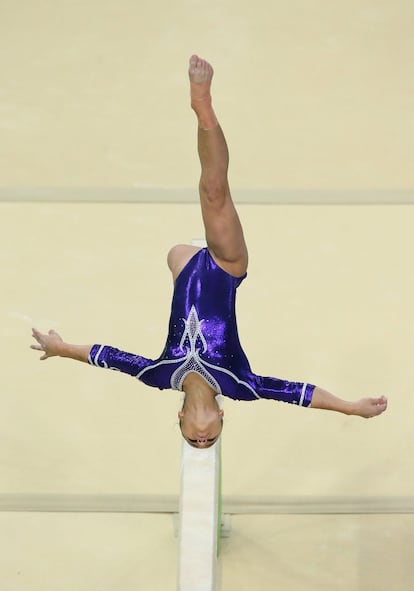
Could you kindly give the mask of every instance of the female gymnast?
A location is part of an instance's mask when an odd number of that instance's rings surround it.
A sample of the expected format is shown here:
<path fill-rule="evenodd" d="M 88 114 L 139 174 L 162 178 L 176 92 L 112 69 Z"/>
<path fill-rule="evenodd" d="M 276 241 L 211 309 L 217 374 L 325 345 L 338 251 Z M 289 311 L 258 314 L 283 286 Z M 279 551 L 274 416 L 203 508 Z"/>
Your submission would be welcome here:
<path fill-rule="evenodd" d="M 212 106 L 210 90 L 214 70 L 207 61 L 194 55 L 190 58 L 189 69 L 191 105 L 198 119 L 198 151 L 201 167 L 199 190 L 202 215 L 206 233 L 207 249 L 188 245 L 177 245 L 170 250 L 167 261 L 174 281 L 174 288 L 167 340 L 159 359 L 153 360 L 105 345 L 75 345 L 64 342 L 57 332 L 50 330 L 46 335 L 34 328 L 32 334 L 37 343 L 30 347 L 43 352 L 41 360 L 56 356 L 69 358 L 130 374 L 150 386 L 184 391 L 184 402 L 179 417 L 183 437 L 194 447 L 207 448 L 215 443 L 222 431 L 223 413 L 216 401 L 217 393 L 239 400 L 273 399 L 311 408 L 325 409 L 368 418 L 381 414 L 387 407 L 387 397 L 365 398 L 352 402 L 343 400 L 314 385 L 257 375 L 253 373 L 239 342 L 235 312 L 236 289 L 246 276 L 248 253 L 240 221 L 231 197 L 227 175 L 229 157 L 226 141 Z"/>

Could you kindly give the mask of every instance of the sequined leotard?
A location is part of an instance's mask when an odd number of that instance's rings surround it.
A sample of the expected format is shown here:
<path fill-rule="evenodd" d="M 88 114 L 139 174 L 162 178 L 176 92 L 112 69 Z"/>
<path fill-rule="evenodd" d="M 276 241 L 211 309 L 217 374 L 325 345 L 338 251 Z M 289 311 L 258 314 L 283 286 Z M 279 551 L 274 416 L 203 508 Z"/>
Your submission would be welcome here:
<path fill-rule="evenodd" d="M 207 249 L 198 250 L 182 270 L 175 282 L 167 341 L 159 358 L 154 360 L 130 353 L 105 345 L 93 344 L 89 357 L 89 363 L 101 367 L 117 370 L 131 375 L 148 385 L 162 389 L 181 390 L 184 379 L 189 372 L 197 372 L 219 394 L 238 400 L 272 399 L 305 406 L 311 403 L 314 386 L 301 382 L 293 382 L 254 374 L 239 341 L 235 312 L 236 290 L 245 277 L 235 278 L 218 266 Z"/>

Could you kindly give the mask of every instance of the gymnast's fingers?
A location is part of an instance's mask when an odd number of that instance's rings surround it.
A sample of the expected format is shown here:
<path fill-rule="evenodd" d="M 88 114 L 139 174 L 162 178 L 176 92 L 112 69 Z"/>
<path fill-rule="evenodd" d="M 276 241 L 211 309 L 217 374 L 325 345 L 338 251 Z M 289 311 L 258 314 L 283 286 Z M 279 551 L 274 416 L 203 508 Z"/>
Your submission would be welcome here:
<path fill-rule="evenodd" d="M 30 348 L 36 350 L 43 351 L 43 347 L 41 345 L 37 345 L 34 344 L 30 345 Z"/>
<path fill-rule="evenodd" d="M 35 328 L 32 328 L 32 335 L 39 343 L 42 336 L 43 336 L 41 332 Z"/>
<path fill-rule="evenodd" d="M 47 353 L 41 345 L 31 345 L 30 347 L 31 349 L 43 352 L 43 355 L 38 359 L 43 360 L 48 359 L 49 355 Z"/>

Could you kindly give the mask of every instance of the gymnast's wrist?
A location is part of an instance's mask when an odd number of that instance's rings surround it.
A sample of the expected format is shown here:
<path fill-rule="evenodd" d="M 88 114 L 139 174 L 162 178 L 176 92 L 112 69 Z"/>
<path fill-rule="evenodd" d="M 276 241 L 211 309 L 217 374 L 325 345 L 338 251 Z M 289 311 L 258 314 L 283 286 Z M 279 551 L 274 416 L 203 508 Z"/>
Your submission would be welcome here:
<path fill-rule="evenodd" d="M 359 415 L 359 401 L 351 401 L 346 403 L 347 408 L 345 414 L 355 416 Z"/>
<path fill-rule="evenodd" d="M 57 344 L 56 353 L 58 356 L 84 362 L 88 362 L 88 357 L 92 348 L 92 345 L 76 345 L 68 343 L 62 341 Z"/>
<path fill-rule="evenodd" d="M 55 353 L 56 356 L 63 357 L 70 357 L 70 345 L 63 341 L 59 341 L 61 342 L 56 343 L 54 347 Z"/>

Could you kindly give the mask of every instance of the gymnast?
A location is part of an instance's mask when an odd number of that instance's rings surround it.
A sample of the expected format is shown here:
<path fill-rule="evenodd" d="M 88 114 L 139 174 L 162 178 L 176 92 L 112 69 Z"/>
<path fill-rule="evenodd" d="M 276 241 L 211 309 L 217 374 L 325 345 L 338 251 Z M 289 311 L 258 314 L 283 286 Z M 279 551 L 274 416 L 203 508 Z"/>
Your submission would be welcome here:
<path fill-rule="evenodd" d="M 37 343 L 30 347 L 43 352 L 41 360 L 56 356 L 74 359 L 99 367 L 117 370 L 129 374 L 152 387 L 184 391 L 184 401 L 179 416 L 181 432 L 186 441 L 194 447 L 207 448 L 214 444 L 220 436 L 223 425 L 223 411 L 215 400 L 218 393 L 238 400 L 272 399 L 302 406 L 323 409 L 369 418 L 380 414 L 387 409 L 387 397 L 363 398 L 357 401 L 346 401 L 312 384 L 256 375 L 252 370 L 239 342 L 235 311 L 236 290 L 246 276 L 248 255 L 241 224 L 230 194 L 227 175 L 229 157 L 226 141 L 213 109 L 210 91 L 214 68 L 206 61 L 193 54 L 189 63 L 191 106 L 198 119 L 198 151 L 201 167 L 199 190 L 201 209 L 205 229 L 207 248 L 201 248 L 190 245 L 176 245 L 169 251 L 167 260 L 174 282 L 174 288 L 167 340 L 163 351 L 158 359 L 153 360 L 105 345 L 76 345 L 67 343 L 52 329 L 46 335 L 34 328 L 32 334 Z"/>

